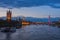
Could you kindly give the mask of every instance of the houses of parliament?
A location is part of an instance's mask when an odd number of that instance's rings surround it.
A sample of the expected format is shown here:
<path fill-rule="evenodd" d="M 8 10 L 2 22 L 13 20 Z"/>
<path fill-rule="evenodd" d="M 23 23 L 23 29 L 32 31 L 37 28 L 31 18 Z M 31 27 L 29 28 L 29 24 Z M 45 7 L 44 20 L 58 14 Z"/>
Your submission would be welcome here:
<path fill-rule="evenodd" d="M 12 20 L 12 13 L 9 9 L 9 11 L 7 11 L 6 16 L 6 20 L 0 20 L 0 27 L 13 27 L 22 26 L 22 21 L 20 20 L 21 21 L 16 20 Z"/>
<path fill-rule="evenodd" d="M 12 20 L 11 21 L 12 16 L 12 12 L 10 10 L 8 11 L 7 12 L 7 16 L 6 19 L 8 23 L 9 21 L 9 24 Z M 19 21 L 21 25 L 22 22 L 23 25 L 30 24 L 30 23 L 23 19 L 25 19 L 24 16 L 21 20 L 19 17 L 20 21 Z"/>
<path fill-rule="evenodd" d="M 0 20 L 0 27 L 19 27 L 23 25 L 28 25 L 31 24 L 27 21 L 23 19 L 20 19 L 20 18 L 17 20 L 12 20 L 12 11 L 8 10 L 6 14 L 6 19 L 4 20 Z"/>
<path fill-rule="evenodd" d="M 8 12 L 7 10 L 7 15 L 6 20 L 9 22 L 11 22 L 12 14 L 13 13 L 9 10 Z"/>

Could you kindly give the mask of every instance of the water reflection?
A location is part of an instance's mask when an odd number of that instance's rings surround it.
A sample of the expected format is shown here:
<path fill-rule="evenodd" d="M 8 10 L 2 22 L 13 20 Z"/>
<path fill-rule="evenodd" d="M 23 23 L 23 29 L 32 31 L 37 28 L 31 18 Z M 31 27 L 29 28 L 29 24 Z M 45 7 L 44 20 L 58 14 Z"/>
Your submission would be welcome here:
<path fill-rule="evenodd" d="M 16 29 L 16 32 L 12 33 L 13 32 L 4 33 L 0 32 L 0 40 L 56 40 L 60 40 L 60 28 L 59 28 L 56 26 L 57 27 L 45 25 L 23 25 L 22 28 L 18 29 Z M 1 38 L 2 36 L 2 39 Z"/>
<path fill-rule="evenodd" d="M 16 32 L 16 28 L 14 27 L 15 28 L 11 27 L 3 27 L 5 28 L 1 28 L 0 31 L 1 32 L 5 34 L 6 36 L 5 37 L 6 39 L 4 40 L 10 40 L 11 38 L 11 34 L 15 32 Z M 0 33 L 0 35 L 1 35 L 1 34 Z"/>
<path fill-rule="evenodd" d="M 7 32 L 9 33 L 6 33 L 6 40 L 11 40 L 11 32 Z"/>
<path fill-rule="evenodd" d="M 23 28 L 27 26 L 30 26 L 28 25 L 22 25 L 22 29 Z"/>

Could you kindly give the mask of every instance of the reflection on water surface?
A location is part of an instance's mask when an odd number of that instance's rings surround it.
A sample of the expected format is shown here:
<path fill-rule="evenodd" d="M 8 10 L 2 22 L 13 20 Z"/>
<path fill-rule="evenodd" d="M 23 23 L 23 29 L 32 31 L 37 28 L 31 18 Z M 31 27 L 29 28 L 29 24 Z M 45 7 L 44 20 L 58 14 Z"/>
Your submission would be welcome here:
<path fill-rule="evenodd" d="M 28 25 L 26 26 L 22 26 L 22 28 L 18 29 L 17 28 L 15 33 L 6 33 L 0 32 L 0 40 L 60 40 L 60 28 L 52 26 L 44 25 Z"/>

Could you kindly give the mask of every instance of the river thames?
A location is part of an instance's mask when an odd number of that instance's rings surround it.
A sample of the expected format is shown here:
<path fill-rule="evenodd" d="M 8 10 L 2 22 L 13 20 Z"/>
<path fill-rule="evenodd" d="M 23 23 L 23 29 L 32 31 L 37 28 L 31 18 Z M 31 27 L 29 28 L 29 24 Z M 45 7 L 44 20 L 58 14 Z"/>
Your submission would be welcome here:
<path fill-rule="evenodd" d="M 11 35 L 9 36 L 8 37 L 7 33 L 0 32 L 0 40 L 56 40 L 60 40 L 60 28 L 56 26 L 52 26 L 44 25 L 28 25 L 26 26 L 22 26 L 22 28 L 18 29 L 16 29 L 16 32 L 8 34 Z M 9 38 L 10 39 L 8 39 L 8 38 Z"/>

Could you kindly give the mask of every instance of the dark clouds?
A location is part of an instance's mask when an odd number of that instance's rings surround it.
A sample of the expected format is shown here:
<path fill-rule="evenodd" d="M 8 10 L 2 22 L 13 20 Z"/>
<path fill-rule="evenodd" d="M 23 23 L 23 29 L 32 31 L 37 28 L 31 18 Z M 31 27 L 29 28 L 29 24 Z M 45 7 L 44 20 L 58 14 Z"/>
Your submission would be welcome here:
<path fill-rule="evenodd" d="M 0 7 L 11 8 L 18 8 L 23 7 L 27 7 L 40 6 L 47 5 L 52 7 L 55 8 L 60 8 L 60 0 L 0 0 Z M 58 6 L 58 4 L 59 4 L 59 5 Z"/>

